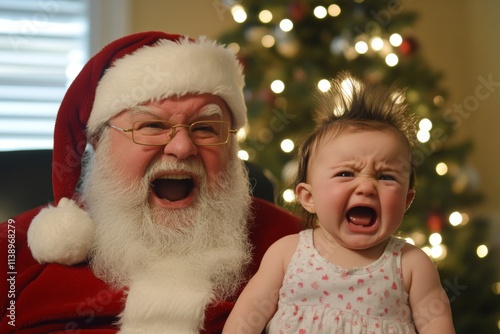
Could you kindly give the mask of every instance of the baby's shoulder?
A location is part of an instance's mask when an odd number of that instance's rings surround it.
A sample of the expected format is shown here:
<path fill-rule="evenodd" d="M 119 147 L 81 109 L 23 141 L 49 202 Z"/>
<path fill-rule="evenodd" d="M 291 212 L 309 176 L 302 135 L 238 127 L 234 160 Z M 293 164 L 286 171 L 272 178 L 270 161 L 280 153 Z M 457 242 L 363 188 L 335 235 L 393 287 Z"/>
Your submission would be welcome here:
<path fill-rule="evenodd" d="M 271 245 L 264 256 L 264 261 L 271 261 L 271 259 L 274 261 L 280 259 L 287 265 L 295 252 L 298 246 L 300 238 L 300 234 L 292 234 L 283 237 L 279 239 Z"/>
<path fill-rule="evenodd" d="M 421 261 L 428 262 L 432 262 L 428 255 L 420 248 L 414 245 L 406 242 L 402 248 L 402 260 L 403 262 L 407 262 L 409 264 L 417 264 L 423 262 Z"/>
<path fill-rule="evenodd" d="M 291 234 L 283 237 L 277 240 L 269 249 L 274 248 L 282 251 L 291 250 L 295 251 L 299 242 L 300 238 L 300 234 L 298 233 L 296 234 Z"/>

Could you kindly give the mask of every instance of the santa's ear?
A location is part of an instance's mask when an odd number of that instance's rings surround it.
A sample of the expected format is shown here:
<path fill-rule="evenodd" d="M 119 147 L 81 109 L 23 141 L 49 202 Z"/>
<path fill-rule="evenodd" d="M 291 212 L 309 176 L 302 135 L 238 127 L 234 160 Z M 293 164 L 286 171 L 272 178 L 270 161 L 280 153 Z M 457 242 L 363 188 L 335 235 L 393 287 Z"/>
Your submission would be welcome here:
<path fill-rule="evenodd" d="M 314 200 L 313 195 L 311 191 L 311 185 L 307 183 L 302 182 L 297 185 L 295 190 L 296 194 L 297 197 L 299 201 L 304 208 L 306 210 L 310 213 L 314 214 L 315 212 Z"/>

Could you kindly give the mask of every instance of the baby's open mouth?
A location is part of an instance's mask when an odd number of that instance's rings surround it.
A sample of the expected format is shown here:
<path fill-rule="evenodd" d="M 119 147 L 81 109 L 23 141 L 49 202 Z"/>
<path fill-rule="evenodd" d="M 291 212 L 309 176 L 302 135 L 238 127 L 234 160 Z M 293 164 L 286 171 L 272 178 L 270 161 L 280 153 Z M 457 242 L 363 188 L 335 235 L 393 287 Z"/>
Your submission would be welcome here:
<path fill-rule="evenodd" d="M 188 197 L 194 188 L 194 182 L 191 176 L 185 175 L 168 175 L 156 179 L 151 183 L 153 192 L 155 193 L 158 198 L 164 199 L 172 202 L 184 199 L 184 198 Z"/>
<path fill-rule="evenodd" d="M 357 226 L 362 226 L 366 227 L 371 226 L 375 223 L 377 216 L 376 211 L 369 207 L 359 206 L 350 209 L 347 213 L 346 217 L 349 222 Z"/>

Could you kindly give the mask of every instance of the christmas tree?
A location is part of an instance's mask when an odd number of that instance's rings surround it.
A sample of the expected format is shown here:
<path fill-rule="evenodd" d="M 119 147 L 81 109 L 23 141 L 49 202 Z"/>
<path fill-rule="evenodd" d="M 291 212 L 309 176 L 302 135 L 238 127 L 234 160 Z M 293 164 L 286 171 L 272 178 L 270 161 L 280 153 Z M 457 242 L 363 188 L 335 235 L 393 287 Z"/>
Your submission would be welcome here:
<path fill-rule="evenodd" d="M 241 157 L 256 162 L 270 172 L 277 184 L 276 203 L 292 211 L 293 192 L 288 188 L 294 173 L 296 146 L 312 127 L 311 111 L 314 107 L 314 95 L 329 89 L 328 80 L 341 71 L 347 70 L 366 81 L 398 85 L 407 89 L 406 94 L 411 110 L 419 116 L 418 146 L 415 151 L 417 166 L 417 196 L 402 224 L 400 234 L 423 249 L 434 259 L 440 273 L 443 286 L 450 299 L 457 333 L 498 333 L 500 316 L 498 307 L 499 291 L 492 253 L 488 254 L 488 221 L 467 214 L 468 210 L 483 198 L 472 186 L 472 177 L 466 163 L 467 157 L 473 148 L 471 141 L 451 144 L 457 115 L 445 113 L 446 91 L 440 85 L 441 74 L 428 66 L 419 52 L 418 42 L 411 34 L 411 27 L 418 16 L 414 13 L 403 11 L 399 1 L 365 0 L 310 1 L 302 0 L 246 0 L 242 2 L 225 2 L 239 26 L 223 35 L 219 40 L 234 47 L 245 68 L 246 87 L 245 91 L 248 109 L 249 125 L 242 135 Z M 440 305 L 429 305 L 429 312 Z"/>

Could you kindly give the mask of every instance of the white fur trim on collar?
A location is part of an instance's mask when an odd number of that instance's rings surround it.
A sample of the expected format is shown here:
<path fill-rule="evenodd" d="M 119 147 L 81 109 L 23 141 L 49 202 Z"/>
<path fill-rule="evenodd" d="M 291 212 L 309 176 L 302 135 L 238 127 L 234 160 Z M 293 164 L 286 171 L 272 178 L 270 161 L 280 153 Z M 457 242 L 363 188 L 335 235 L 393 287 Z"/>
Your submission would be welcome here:
<path fill-rule="evenodd" d="M 244 78 L 242 72 L 242 67 L 233 52 L 221 45 L 204 37 L 200 37 L 195 42 L 186 38 L 176 42 L 165 39 L 160 40 L 156 45 L 143 47 L 117 60 L 108 68 L 98 84 L 92 110 L 87 125 L 87 131 L 92 134 L 96 132 L 107 121 L 122 111 L 148 101 L 161 99 L 176 95 L 180 96 L 190 93 L 209 93 L 221 97 L 228 105 L 233 116 L 234 126 L 239 129 L 246 124 L 246 108 L 243 95 Z"/>
<path fill-rule="evenodd" d="M 162 262 L 163 271 L 150 270 L 132 280 L 128 290 L 126 304 L 120 320 L 120 334 L 137 334 L 141 333 L 162 334 L 198 334 L 203 327 L 206 306 L 212 301 L 213 295 L 210 280 L 203 279 L 194 271 L 185 269 L 189 259 L 176 259 L 172 261 L 166 261 L 167 267 Z M 183 260 L 187 262 L 181 264 Z M 174 265 L 179 262 L 179 266 Z"/>

